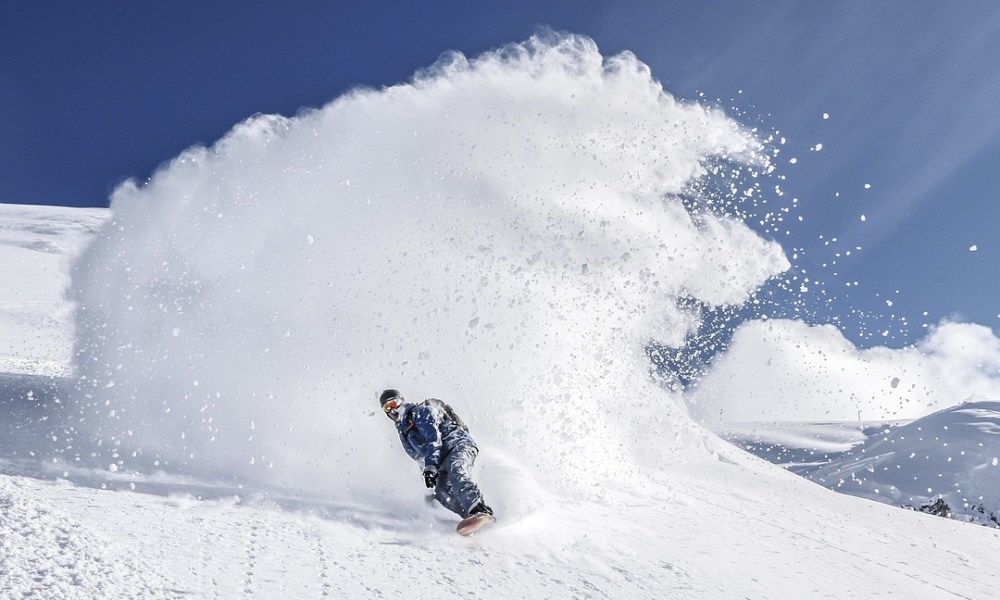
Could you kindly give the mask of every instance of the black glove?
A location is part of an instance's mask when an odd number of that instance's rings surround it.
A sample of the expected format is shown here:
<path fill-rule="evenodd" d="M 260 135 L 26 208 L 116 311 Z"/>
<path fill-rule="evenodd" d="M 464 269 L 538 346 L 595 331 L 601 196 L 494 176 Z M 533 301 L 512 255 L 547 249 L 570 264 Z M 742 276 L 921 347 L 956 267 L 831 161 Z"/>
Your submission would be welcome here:
<path fill-rule="evenodd" d="M 438 475 L 437 471 L 431 467 L 427 467 L 423 472 L 424 481 L 427 488 L 433 488 L 436 486 Z"/>

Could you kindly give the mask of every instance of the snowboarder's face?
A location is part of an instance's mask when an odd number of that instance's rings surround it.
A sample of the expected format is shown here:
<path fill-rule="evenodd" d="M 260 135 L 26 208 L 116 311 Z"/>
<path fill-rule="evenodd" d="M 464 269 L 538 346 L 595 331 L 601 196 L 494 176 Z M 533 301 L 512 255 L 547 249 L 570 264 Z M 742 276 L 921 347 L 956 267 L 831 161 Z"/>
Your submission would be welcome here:
<path fill-rule="evenodd" d="M 399 417 L 399 409 L 403 402 L 403 398 L 399 396 L 386 401 L 382 406 L 383 410 L 388 417 L 394 421 L 397 421 Z"/>

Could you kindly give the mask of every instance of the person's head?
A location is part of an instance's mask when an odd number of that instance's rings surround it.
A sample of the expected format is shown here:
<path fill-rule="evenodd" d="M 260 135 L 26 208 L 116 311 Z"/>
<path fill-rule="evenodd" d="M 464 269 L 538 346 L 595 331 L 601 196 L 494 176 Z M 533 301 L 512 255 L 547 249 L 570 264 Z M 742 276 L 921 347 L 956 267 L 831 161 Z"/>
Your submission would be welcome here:
<path fill-rule="evenodd" d="M 394 421 L 398 420 L 399 416 L 399 409 L 404 402 L 404 398 L 398 390 L 394 389 L 385 389 L 379 397 L 380 406 L 387 416 Z"/>

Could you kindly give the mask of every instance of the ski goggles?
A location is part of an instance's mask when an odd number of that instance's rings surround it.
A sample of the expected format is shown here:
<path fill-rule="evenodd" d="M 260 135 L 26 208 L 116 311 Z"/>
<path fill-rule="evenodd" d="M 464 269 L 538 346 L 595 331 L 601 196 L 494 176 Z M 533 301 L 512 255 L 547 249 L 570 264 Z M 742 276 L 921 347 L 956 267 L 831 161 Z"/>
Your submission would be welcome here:
<path fill-rule="evenodd" d="M 403 402 L 403 397 L 397 396 L 388 400 L 382 405 L 383 411 L 387 414 L 391 411 L 399 408 Z"/>

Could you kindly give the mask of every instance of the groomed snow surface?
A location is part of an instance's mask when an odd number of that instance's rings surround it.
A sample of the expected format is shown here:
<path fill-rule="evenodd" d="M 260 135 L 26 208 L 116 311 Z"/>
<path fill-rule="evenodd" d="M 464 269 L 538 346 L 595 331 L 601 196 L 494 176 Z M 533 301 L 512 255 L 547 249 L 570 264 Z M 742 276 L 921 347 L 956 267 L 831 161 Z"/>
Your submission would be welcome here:
<path fill-rule="evenodd" d="M 0 379 L 0 597 L 21 598 L 824 598 L 997 598 L 1000 532 L 836 493 L 738 449 L 689 419 L 684 396 L 650 377 L 647 343 L 679 344 L 700 325 L 696 307 L 739 306 L 790 265 L 779 243 L 762 238 L 729 211 L 734 199 L 685 204 L 706 176 L 726 179 L 705 189 L 751 190 L 759 198 L 772 170 L 764 143 L 716 109 L 674 100 L 631 53 L 604 58 L 588 38 L 551 34 L 471 59 L 452 53 L 405 85 L 356 92 L 293 118 L 254 116 L 209 148 L 192 148 L 162 167 L 147 183 L 126 182 L 112 195 L 110 212 L 0 206 L 0 268 L 4 346 Z M 419 466 L 405 458 L 375 396 L 383 387 L 398 387 L 411 399 L 435 395 L 453 403 L 481 447 L 475 475 L 500 519 L 496 527 L 468 540 L 454 534 L 457 517 L 425 502 Z M 976 482 L 997 478 L 992 464 Z"/>

